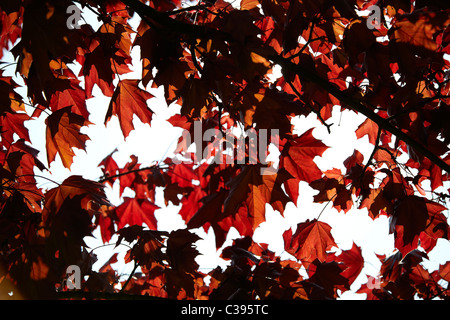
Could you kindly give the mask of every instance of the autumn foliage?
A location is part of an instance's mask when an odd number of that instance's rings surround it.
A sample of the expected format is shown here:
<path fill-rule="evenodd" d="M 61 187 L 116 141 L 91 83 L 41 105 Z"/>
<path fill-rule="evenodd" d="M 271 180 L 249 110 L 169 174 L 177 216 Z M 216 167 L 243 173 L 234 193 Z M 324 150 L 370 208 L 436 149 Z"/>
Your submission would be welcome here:
<path fill-rule="evenodd" d="M 0 64 L 0 171 L 1 179 L 0 218 L 0 290 L 3 298 L 11 289 L 25 298 L 70 298 L 70 294 L 142 295 L 174 299 L 336 299 L 353 284 L 366 263 L 359 245 L 340 249 L 329 224 L 318 214 L 283 232 L 284 249 L 292 259 L 279 258 L 266 244 L 253 241 L 254 232 L 265 220 L 268 206 L 283 216 L 288 202 L 300 208 L 298 183 L 305 183 L 316 192 L 313 200 L 345 213 L 352 209 L 374 220 L 387 215 L 396 250 L 389 256 L 380 256 L 379 285 L 363 284 L 357 291 L 372 299 L 449 298 L 450 261 L 430 271 L 421 264 L 439 241 L 449 241 L 448 213 L 450 160 L 450 81 L 450 10 L 446 1 L 272 0 L 242 0 L 239 5 L 221 0 L 190 3 L 179 0 L 9 0 L 0 2 L 0 58 L 6 49 L 15 56 L 13 65 Z M 163 86 L 166 103 L 181 105 L 180 112 L 168 120 L 172 125 L 193 133 L 195 121 L 201 121 L 202 132 L 211 129 L 232 134 L 252 128 L 259 134 L 261 129 L 278 130 L 278 171 L 261 176 L 265 163 L 231 163 L 203 159 L 180 139 L 175 156 L 150 166 L 142 164 L 134 155 L 124 167 L 117 164 L 114 151 L 98 164 L 104 175 L 95 182 L 74 174 L 53 187 L 42 187 L 36 174 L 57 160 L 70 169 L 77 149 L 85 150 L 90 138 L 82 129 L 91 124 L 87 103 L 96 87 L 111 100 L 103 124 L 117 116 L 124 138 L 134 130 L 133 118 L 151 126 L 152 114 L 150 89 Z M 315 161 L 330 147 L 315 137 L 313 128 L 297 135 L 291 119 L 313 115 L 333 134 L 333 126 L 328 122 L 333 110 L 353 112 L 367 117 L 354 133 L 359 140 L 367 137 L 374 150 L 367 158 L 357 149 L 343 162 L 345 169 L 321 170 Z M 95 255 L 83 240 L 98 228 L 105 244 L 117 239 L 116 246 L 127 244 L 129 248 L 124 261 L 135 266 L 130 277 L 118 279 L 115 254 L 99 271 L 92 270 Z M 204 273 L 197 263 L 196 229 L 213 230 L 216 246 L 230 265 Z M 177 206 L 187 228 L 168 232 L 159 229 L 155 213 L 169 204 Z M 96 14 L 101 26 L 96 30 L 82 20 L 80 28 L 67 28 L 67 8 L 72 4 Z M 43 119 L 46 149 L 38 150 L 32 145 L 26 123 Z M 79 265 L 83 276 L 80 293 L 63 287 L 68 265 Z M 232 143 L 224 140 L 217 143 L 206 141 L 199 147 L 218 159 L 225 157 L 223 145 Z M 135 67 L 130 50 L 139 49 L 142 74 L 138 80 L 123 77 Z M 367 8 L 377 4 L 382 13 L 380 27 L 369 28 Z M 120 188 L 121 204 L 114 206 L 106 195 L 105 188 Z M 229 246 L 222 248 L 232 227 L 241 235 Z M 127 21 L 134 16 L 141 20 L 136 30 Z M 280 67 L 281 74 L 273 79 L 273 67 Z M 126 188 L 134 191 L 134 197 L 124 193 Z M 164 195 L 162 203 L 157 202 L 157 193 Z M 27 96 L 17 93 L 21 85 Z M 14 67 L 14 76 L 4 75 Z"/>

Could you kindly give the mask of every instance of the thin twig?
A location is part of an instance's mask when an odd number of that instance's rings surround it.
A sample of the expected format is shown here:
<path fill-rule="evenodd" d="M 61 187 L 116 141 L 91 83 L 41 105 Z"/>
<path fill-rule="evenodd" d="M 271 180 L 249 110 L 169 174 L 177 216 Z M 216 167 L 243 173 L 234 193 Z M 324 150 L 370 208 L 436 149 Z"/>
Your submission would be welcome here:
<path fill-rule="evenodd" d="M 151 170 L 157 167 L 155 166 L 157 165 L 152 165 L 152 166 L 141 168 L 131 170 L 124 172 L 119 173 L 115 175 L 108 176 L 104 176 L 99 179 L 98 178 L 98 182 L 103 183 L 109 180 L 115 179 L 122 176 L 133 173 L 141 172 L 142 171 Z"/>
<path fill-rule="evenodd" d="M 318 221 L 320 217 L 325 210 L 328 206 L 338 194 L 338 192 L 337 192 L 331 197 L 332 198 L 328 200 L 325 206 L 324 206 L 316 219 Z"/>
<path fill-rule="evenodd" d="M 386 119 L 387 121 L 391 121 L 399 117 L 400 116 L 405 115 L 418 110 L 421 106 L 422 107 L 431 102 L 438 99 L 448 98 L 447 96 L 443 96 L 437 95 L 439 96 L 436 96 L 424 99 L 418 103 L 413 106 L 410 107 L 403 110 L 398 113 L 391 116 Z"/>
<path fill-rule="evenodd" d="M 164 13 L 169 16 L 176 15 L 180 13 L 187 12 L 195 10 L 207 10 L 206 6 L 202 5 L 196 5 L 188 7 L 187 7 L 172 11 L 166 12 Z"/>
<path fill-rule="evenodd" d="M 139 265 L 138 264 L 136 260 L 134 260 L 134 265 L 133 269 L 130 274 L 124 285 L 122 287 L 120 291 L 120 293 L 124 292 L 124 291 L 126 287 L 133 277 Z"/>
<path fill-rule="evenodd" d="M 286 81 L 290 87 L 294 92 L 301 102 L 302 102 L 312 111 L 316 114 L 318 118 L 321 122 L 327 129 L 328 133 L 331 134 L 331 129 L 332 124 L 327 124 L 320 114 L 320 110 L 318 111 L 313 108 L 310 104 L 303 100 L 301 95 L 299 91 L 297 89 L 292 83 L 291 81 L 287 80 Z"/>
<path fill-rule="evenodd" d="M 30 176 L 33 177 L 41 178 L 49 181 L 59 186 L 61 185 L 61 184 L 47 177 L 41 175 L 33 174 L 21 174 L 23 175 L 18 175 L 17 178 Z"/>
<path fill-rule="evenodd" d="M 370 165 L 375 154 L 379 147 L 379 143 L 382 129 L 379 126 L 378 129 L 376 140 L 375 143 L 374 148 L 360 176 L 360 180 L 362 180 L 364 174 Z"/>
<path fill-rule="evenodd" d="M 196 47 L 192 41 L 189 48 L 190 48 L 191 53 L 192 61 L 195 67 L 200 74 L 202 74 L 202 69 L 198 63 L 198 61 L 196 55 L 196 51 L 198 51 Z"/>
<path fill-rule="evenodd" d="M 283 69 L 287 69 L 298 75 L 305 80 L 313 82 L 338 99 L 343 104 L 347 107 L 357 112 L 362 114 L 374 122 L 383 129 L 391 133 L 399 139 L 403 141 L 411 147 L 417 152 L 426 157 L 435 164 L 448 173 L 450 173 L 450 165 L 448 164 L 422 144 L 417 141 L 384 118 L 366 106 L 360 101 L 354 98 L 342 91 L 334 84 L 322 77 L 314 71 L 303 67 L 303 66 L 291 62 L 289 58 L 285 58 L 278 55 L 273 55 L 267 58 L 275 63 L 280 65 Z"/>
<path fill-rule="evenodd" d="M 293 55 L 289 57 L 290 60 L 294 59 L 302 54 L 304 50 L 308 47 L 308 45 L 314 41 L 318 40 L 322 40 L 326 38 L 323 36 L 316 38 L 312 39 L 313 33 L 314 30 L 317 17 L 317 14 L 315 14 L 311 21 L 310 31 L 308 36 L 308 40 L 307 41 L 300 50 L 300 51 Z"/>

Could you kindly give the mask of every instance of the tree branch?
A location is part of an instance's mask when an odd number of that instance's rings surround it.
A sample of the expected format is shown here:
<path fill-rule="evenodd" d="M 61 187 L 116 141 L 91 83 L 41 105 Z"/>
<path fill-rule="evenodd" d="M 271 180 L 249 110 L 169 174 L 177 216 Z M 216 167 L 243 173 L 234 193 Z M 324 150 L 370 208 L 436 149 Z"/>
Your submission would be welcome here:
<path fill-rule="evenodd" d="M 204 10 L 212 14 L 217 14 L 209 10 L 208 9 L 205 5 L 192 5 L 194 6 L 187 7 L 172 11 L 166 12 L 164 13 L 169 16 L 176 15 L 181 13 L 186 12 L 197 10 Z"/>
<path fill-rule="evenodd" d="M 206 37 L 210 38 L 227 35 L 227 34 L 221 31 L 198 25 L 190 24 L 173 19 L 166 12 L 160 12 L 138 0 L 120 0 L 125 4 L 136 12 L 145 22 L 149 22 L 148 19 L 152 20 L 149 25 L 163 31 L 169 31 L 178 33 L 182 35 L 192 35 L 196 37 L 202 38 Z M 96 0 L 96 2 L 103 2 L 100 0 Z"/>
<path fill-rule="evenodd" d="M 286 79 L 286 81 L 287 83 L 294 92 L 296 95 L 300 100 L 306 106 L 313 112 L 314 112 L 323 125 L 327 128 L 328 133 L 331 134 L 331 130 L 330 129 L 333 124 L 327 124 L 320 113 L 320 110 L 315 110 L 308 102 L 303 100 L 300 93 L 297 89 L 293 84 L 292 82 Z"/>
<path fill-rule="evenodd" d="M 360 102 L 339 89 L 339 88 L 329 81 L 323 78 L 314 71 L 310 70 L 292 62 L 289 58 L 285 58 L 280 55 L 270 55 L 265 57 L 266 58 L 281 66 L 282 69 L 289 70 L 305 80 L 313 82 L 332 95 L 348 107 L 364 115 L 373 121 L 381 128 L 389 132 L 413 148 L 416 152 L 420 153 L 446 172 L 450 174 L 450 165 L 445 162 L 420 143 L 409 136 L 400 129 L 393 125 L 387 120 L 375 113 Z M 204 26 L 194 25 L 173 19 L 165 14 L 154 9 L 137 0 L 122 0 L 122 2 L 139 14 L 144 21 L 153 20 L 148 22 L 153 25 L 160 25 L 160 30 L 168 28 L 170 31 L 179 33 L 181 35 L 190 35 L 199 38 L 210 38 L 219 37 L 223 39 L 232 40 L 231 34 Z"/>
<path fill-rule="evenodd" d="M 376 140 L 373 151 L 372 152 L 361 174 L 360 179 L 361 181 L 362 179 L 364 174 L 370 165 L 375 155 L 375 154 L 379 147 L 379 143 L 381 135 L 382 130 L 379 126 L 378 130 Z"/>
<path fill-rule="evenodd" d="M 385 120 L 389 121 L 393 120 L 403 115 L 407 115 L 408 114 L 416 111 L 427 104 L 436 100 L 444 99 L 450 97 L 446 96 L 437 95 L 432 97 L 426 98 L 422 100 L 418 103 L 395 114 Z"/>
<path fill-rule="evenodd" d="M 426 157 L 442 169 L 449 173 L 450 173 L 450 165 L 434 154 L 423 145 L 412 138 L 401 130 L 390 123 L 387 119 L 383 118 L 368 108 L 359 101 L 353 98 L 342 91 L 332 83 L 318 75 L 317 73 L 291 62 L 289 58 L 285 58 L 278 55 L 273 55 L 267 58 L 275 63 L 280 65 L 282 69 L 289 70 L 304 79 L 315 83 L 353 110 L 358 112 L 364 115 L 378 125 L 380 129 L 383 129 L 391 133 L 399 139 L 403 141 L 419 153 Z"/>
<path fill-rule="evenodd" d="M 135 173 L 148 170 L 151 170 L 157 167 L 156 165 L 152 165 L 152 166 L 145 167 L 131 170 L 119 173 L 119 174 L 109 176 L 104 176 L 99 179 L 98 178 L 98 182 L 103 183 L 109 180 L 117 178 L 128 174 Z"/>

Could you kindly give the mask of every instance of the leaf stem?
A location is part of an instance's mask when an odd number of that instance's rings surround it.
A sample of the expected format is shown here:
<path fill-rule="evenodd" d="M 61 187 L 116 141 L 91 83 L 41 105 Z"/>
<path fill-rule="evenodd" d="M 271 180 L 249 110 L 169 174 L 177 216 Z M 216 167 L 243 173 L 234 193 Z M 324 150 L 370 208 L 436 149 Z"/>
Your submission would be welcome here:
<path fill-rule="evenodd" d="M 98 182 L 103 183 L 109 180 L 115 179 L 122 176 L 133 173 L 135 173 L 147 170 L 151 170 L 157 167 L 155 166 L 157 165 L 153 165 L 147 167 L 135 169 L 124 172 L 119 173 L 115 175 L 108 176 L 104 176 L 99 179 L 98 178 Z"/>
<path fill-rule="evenodd" d="M 129 283 L 133 277 L 138 267 L 138 264 L 135 259 L 134 261 L 134 265 L 133 269 L 130 274 L 124 285 L 122 287 L 120 291 L 120 293 L 124 292 L 124 291 L 126 287 Z"/>
<path fill-rule="evenodd" d="M 376 139 L 374 148 L 361 174 L 360 178 L 362 181 L 363 176 L 370 165 L 373 158 L 375 154 L 379 147 L 379 143 L 382 129 L 379 126 Z"/>

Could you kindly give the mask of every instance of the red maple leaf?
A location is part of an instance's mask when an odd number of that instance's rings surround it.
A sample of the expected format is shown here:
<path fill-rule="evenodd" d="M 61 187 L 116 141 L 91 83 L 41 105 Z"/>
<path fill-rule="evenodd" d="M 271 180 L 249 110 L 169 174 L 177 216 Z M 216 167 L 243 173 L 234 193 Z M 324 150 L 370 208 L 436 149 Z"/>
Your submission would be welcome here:
<path fill-rule="evenodd" d="M 328 147 L 319 140 L 318 140 L 312 135 L 313 127 L 300 136 L 289 141 L 285 145 L 280 160 L 280 167 L 285 169 L 297 180 L 293 179 L 287 180 L 286 186 L 291 192 L 290 197 L 295 201 L 298 196 L 298 181 L 303 181 L 310 182 L 322 178 L 322 172 L 314 161 L 315 156 L 321 156 Z"/>
<path fill-rule="evenodd" d="M 310 186 L 314 189 L 319 190 L 319 193 L 314 196 L 314 202 L 321 203 L 331 201 L 333 202 L 333 207 L 340 211 L 348 212 L 351 208 L 353 203 L 352 198 L 352 192 L 346 188 L 344 178 L 339 170 L 332 170 L 325 172 L 326 176 L 310 183 Z"/>
<path fill-rule="evenodd" d="M 311 221 L 307 220 L 306 222 L 300 223 L 297 226 L 296 232 L 292 235 L 292 230 L 288 229 L 283 233 L 283 237 L 285 245 L 285 250 L 293 255 L 303 262 L 308 262 L 309 263 L 317 259 L 322 262 L 326 260 L 327 256 L 327 251 L 334 246 L 337 246 L 331 233 L 331 226 L 324 222 L 314 219 Z"/>
<path fill-rule="evenodd" d="M 339 255 L 331 254 L 327 259 L 328 262 L 335 261 L 339 262 L 343 264 L 341 275 L 348 279 L 350 285 L 353 283 L 359 275 L 364 266 L 364 259 L 362 255 L 361 248 L 354 243 L 350 250 L 343 250 Z"/>
<path fill-rule="evenodd" d="M 18 135 L 20 139 L 23 139 L 31 143 L 28 130 L 24 125 L 24 122 L 30 120 L 30 118 L 27 114 L 23 113 L 15 113 L 5 112 L 0 118 L 2 142 L 8 144 L 13 143 L 14 139 L 13 138 L 14 134 Z"/>
<path fill-rule="evenodd" d="M 242 205 L 247 209 L 246 213 L 253 229 L 254 230 L 261 223 L 265 221 L 265 207 L 266 203 L 271 204 L 273 208 L 283 214 L 285 205 L 290 200 L 281 188 L 282 183 L 292 177 L 284 170 L 279 170 L 276 174 L 268 175 L 261 175 L 262 166 L 258 165 L 250 165 L 244 167 L 240 174 L 230 181 L 229 185 L 230 189 L 229 193 L 224 202 L 223 215 L 226 216 L 237 214 Z"/>
<path fill-rule="evenodd" d="M 155 210 L 159 209 L 159 207 L 146 199 L 138 199 L 134 198 L 124 197 L 124 202 L 119 206 L 115 210 L 118 220 L 117 225 L 119 229 L 123 228 L 127 224 L 131 226 L 136 225 L 142 225 L 144 222 L 150 229 L 157 230 L 157 221 L 154 215 Z"/>
<path fill-rule="evenodd" d="M 112 152 L 101 161 L 98 166 L 101 167 L 105 178 L 110 177 L 112 177 L 107 180 L 106 181 L 112 186 L 116 178 L 112 176 L 114 176 L 118 174 L 119 168 L 116 162 L 112 156 L 117 150 L 116 148 L 113 152 Z"/>
<path fill-rule="evenodd" d="M 70 199 L 76 196 L 83 196 L 81 207 L 86 210 L 98 208 L 102 205 L 110 205 L 103 190 L 104 189 L 104 185 L 97 182 L 85 179 L 80 176 L 76 175 L 75 176 L 71 176 L 64 180 L 58 187 L 48 190 L 45 195 L 45 204 L 44 209 L 42 212 L 43 223 L 46 224 L 48 219 L 49 219 L 58 212 L 66 199 Z"/>
<path fill-rule="evenodd" d="M 188 196 L 183 198 L 181 201 L 182 206 L 179 212 L 179 214 L 183 219 L 185 221 L 189 221 L 197 212 L 201 206 L 201 199 L 207 194 L 200 187 L 196 187 Z"/>
<path fill-rule="evenodd" d="M 396 206 L 393 219 L 391 221 L 391 230 L 395 230 L 396 236 L 396 246 L 404 255 L 417 247 L 420 234 L 424 231 L 430 232 L 429 236 L 436 237 L 437 233 L 433 233 L 433 229 L 439 230 L 436 228 L 428 228 L 432 221 L 436 219 L 436 223 L 435 226 L 439 225 L 439 222 L 446 222 L 439 218 L 439 213 L 447 209 L 443 206 L 430 200 L 412 195 L 406 197 Z M 445 235 L 447 233 L 448 225 L 446 229 L 444 226 Z"/>
<path fill-rule="evenodd" d="M 105 119 L 105 124 L 109 121 L 112 115 L 117 115 L 118 117 L 121 129 L 126 138 L 134 128 L 133 122 L 133 115 L 136 115 L 144 123 L 150 124 L 153 112 L 148 107 L 146 101 L 154 96 L 138 87 L 139 80 L 123 79 L 125 80 L 120 81 L 115 90 L 110 103 Z"/>
<path fill-rule="evenodd" d="M 95 224 L 99 226 L 100 228 L 100 232 L 103 243 L 108 243 L 111 239 L 113 235 L 115 232 L 114 221 L 118 219 L 117 218 L 113 209 L 109 206 L 102 206 L 96 216 L 96 219 Z"/>
<path fill-rule="evenodd" d="M 450 282 L 450 261 L 448 261 L 444 264 L 439 266 L 439 275 L 440 277 L 448 282 Z"/>
<path fill-rule="evenodd" d="M 89 113 L 86 107 L 86 96 L 85 92 L 79 85 L 79 81 L 70 78 L 71 83 L 71 87 L 65 90 L 61 91 L 56 91 L 52 96 L 49 103 L 51 110 L 54 111 L 58 110 L 63 107 L 72 106 L 71 111 L 75 113 L 80 115 L 86 119 L 88 119 Z"/>
<path fill-rule="evenodd" d="M 193 164 L 190 164 L 182 163 L 173 168 L 175 169 L 168 174 L 171 175 L 171 179 L 172 183 L 177 183 L 179 187 L 183 188 L 188 187 L 192 187 L 192 184 L 193 180 L 198 180 L 198 176 L 195 173 L 193 169 Z"/>
<path fill-rule="evenodd" d="M 309 281 L 322 287 L 326 295 L 331 298 L 338 298 L 338 289 L 342 291 L 342 292 L 347 291 L 350 287 L 349 280 L 342 275 L 342 270 L 340 266 L 336 261 L 326 262 L 321 262 L 316 258 L 307 268 L 310 276 Z"/>

